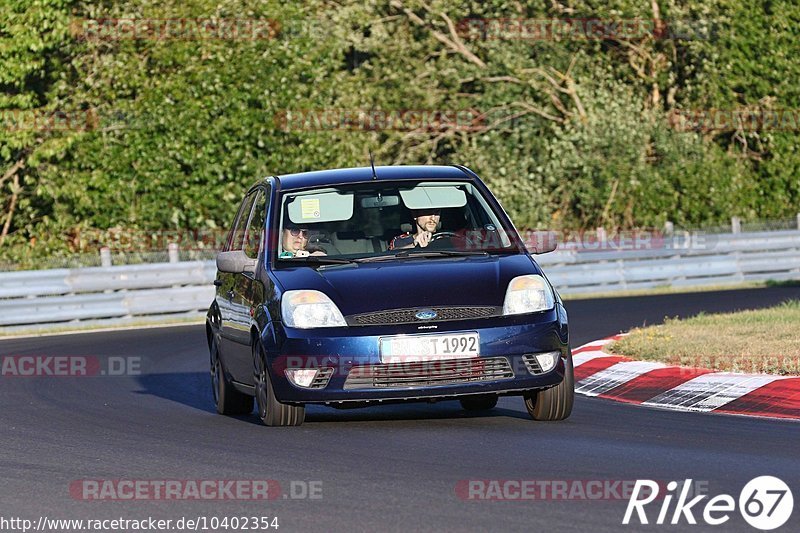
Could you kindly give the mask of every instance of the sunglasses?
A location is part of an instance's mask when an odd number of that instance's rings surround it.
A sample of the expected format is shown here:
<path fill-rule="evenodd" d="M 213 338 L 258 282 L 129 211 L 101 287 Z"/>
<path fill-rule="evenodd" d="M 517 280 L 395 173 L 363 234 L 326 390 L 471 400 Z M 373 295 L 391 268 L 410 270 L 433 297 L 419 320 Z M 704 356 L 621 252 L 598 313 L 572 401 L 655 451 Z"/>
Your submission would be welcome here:
<path fill-rule="evenodd" d="M 295 236 L 302 235 L 302 237 L 307 238 L 309 233 L 309 229 L 291 229 L 290 231 L 292 236 Z"/>

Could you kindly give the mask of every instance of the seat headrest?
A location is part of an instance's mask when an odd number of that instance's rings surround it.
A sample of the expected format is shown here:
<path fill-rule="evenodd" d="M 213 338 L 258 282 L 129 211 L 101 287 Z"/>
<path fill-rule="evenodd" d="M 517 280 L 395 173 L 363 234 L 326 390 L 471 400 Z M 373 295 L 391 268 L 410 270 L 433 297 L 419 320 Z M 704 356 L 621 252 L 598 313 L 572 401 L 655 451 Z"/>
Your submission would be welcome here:
<path fill-rule="evenodd" d="M 366 239 L 366 234 L 362 231 L 340 231 L 335 233 L 338 240 L 351 240 Z"/>

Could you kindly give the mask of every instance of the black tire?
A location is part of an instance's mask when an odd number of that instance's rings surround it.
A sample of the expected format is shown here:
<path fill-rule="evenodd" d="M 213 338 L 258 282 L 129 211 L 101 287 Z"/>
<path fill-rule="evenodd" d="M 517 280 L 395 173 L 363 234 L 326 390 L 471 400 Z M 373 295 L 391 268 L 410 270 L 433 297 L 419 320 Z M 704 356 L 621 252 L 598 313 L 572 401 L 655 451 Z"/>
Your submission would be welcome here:
<path fill-rule="evenodd" d="M 259 419 L 267 426 L 300 426 L 305 420 L 305 407 L 285 404 L 278 401 L 275 396 L 265 358 L 259 342 L 254 339 L 253 352 L 255 372 L 255 396 Z"/>
<path fill-rule="evenodd" d="M 553 387 L 543 390 L 529 392 L 524 395 L 525 406 L 532 419 L 539 421 L 557 421 L 566 419 L 570 416 L 574 401 L 574 376 L 571 352 L 565 364 L 565 376 L 561 383 Z"/>
<path fill-rule="evenodd" d="M 213 399 L 218 413 L 224 415 L 239 415 L 248 414 L 253 411 L 253 397 L 239 391 L 230 383 L 226 377 L 222 362 L 219 356 L 219 351 L 216 339 L 212 339 L 210 346 L 210 364 L 211 386 Z"/>
<path fill-rule="evenodd" d="M 459 400 L 463 409 L 470 411 L 481 411 L 493 409 L 497 405 L 498 399 L 497 395 L 488 394 L 490 395 L 469 396 L 462 398 Z"/>

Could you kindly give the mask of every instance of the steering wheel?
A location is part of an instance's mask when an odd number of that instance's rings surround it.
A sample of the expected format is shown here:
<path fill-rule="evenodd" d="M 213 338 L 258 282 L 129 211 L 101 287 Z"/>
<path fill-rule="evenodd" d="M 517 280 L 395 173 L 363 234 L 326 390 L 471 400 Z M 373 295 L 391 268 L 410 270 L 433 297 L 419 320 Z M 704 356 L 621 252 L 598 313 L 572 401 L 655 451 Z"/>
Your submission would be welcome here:
<path fill-rule="evenodd" d="M 429 241 L 429 242 L 433 242 L 443 238 L 457 238 L 459 237 L 456 233 L 448 231 L 442 231 L 444 232 L 439 232 L 432 235 Z"/>
<path fill-rule="evenodd" d="M 468 250 L 473 249 L 475 245 L 470 237 L 466 233 L 446 231 L 442 231 L 432 235 L 429 242 L 429 246 L 433 245 L 433 249 L 445 249 L 449 247 L 448 244 L 455 246 L 456 249 L 461 249 Z"/>

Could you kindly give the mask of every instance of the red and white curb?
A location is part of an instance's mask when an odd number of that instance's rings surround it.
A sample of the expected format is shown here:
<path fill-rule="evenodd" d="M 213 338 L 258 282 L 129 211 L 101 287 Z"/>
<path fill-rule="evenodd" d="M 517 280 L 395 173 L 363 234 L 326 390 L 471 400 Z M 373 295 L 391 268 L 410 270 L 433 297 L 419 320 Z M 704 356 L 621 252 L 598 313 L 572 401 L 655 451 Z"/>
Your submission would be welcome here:
<path fill-rule="evenodd" d="M 708 369 L 665 365 L 664 363 L 637 361 L 606 351 L 607 345 L 621 338 L 623 334 L 585 344 L 573 350 L 573 362 L 575 369 L 576 392 L 581 394 L 648 406 L 684 411 L 715 412 L 765 417 L 800 419 L 800 377 L 790 377 L 761 374 L 743 374 L 713 371 Z"/>

